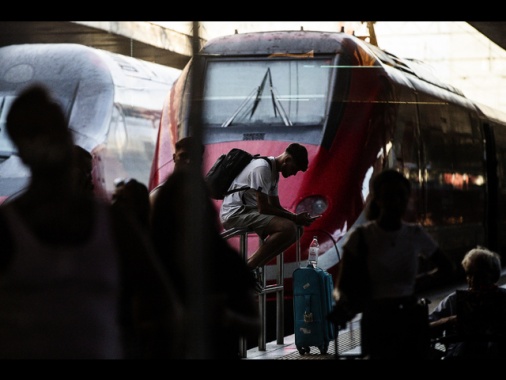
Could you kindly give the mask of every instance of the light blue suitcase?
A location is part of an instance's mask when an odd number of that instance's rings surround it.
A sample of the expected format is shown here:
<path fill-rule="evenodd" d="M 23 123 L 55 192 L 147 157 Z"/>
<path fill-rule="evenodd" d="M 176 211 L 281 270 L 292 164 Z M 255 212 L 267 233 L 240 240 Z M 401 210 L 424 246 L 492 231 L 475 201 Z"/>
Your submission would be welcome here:
<path fill-rule="evenodd" d="M 321 354 L 326 354 L 330 343 L 335 337 L 335 332 L 333 324 L 327 320 L 327 316 L 333 308 L 333 300 L 332 296 L 333 288 L 333 283 L 332 276 L 326 271 L 320 268 L 306 267 L 296 269 L 293 273 L 293 288 L 294 294 L 293 299 L 295 344 L 300 354 L 303 355 L 310 352 L 310 346 L 317 346 Z"/>

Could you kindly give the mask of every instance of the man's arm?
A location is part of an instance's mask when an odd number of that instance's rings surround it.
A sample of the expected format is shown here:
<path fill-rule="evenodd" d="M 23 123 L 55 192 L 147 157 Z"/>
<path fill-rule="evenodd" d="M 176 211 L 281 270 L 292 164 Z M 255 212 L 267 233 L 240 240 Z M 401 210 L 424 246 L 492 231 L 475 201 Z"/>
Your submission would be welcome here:
<path fill-rule="evenodd" d="M 279 198 L 278 196 L 268 196 L 268 200 L 269 204 L 276 208 L 278 208 L 287 211 L 282 207 L 280 203 Z"/>
<path fill-rule="evenodd" d="M 256 191 L 257 203 L 258 211 L 263 214 L 266 214 L 278 216 L 293 220 L 294 214 L 285 209 L 281 206 L 279 201 L 279 197 L 275 196 L 270 196 L 260 191 Z"/>
<path fill-rule="evenodd" d="M 273 215 L 285 218 L 290 220 L 294 222 L 299 225 L 308 226 L 316 219 L 311 218 L 309 213 L 304 212 L 297 214 L 292 213 L 281 206 L 279 200 L 279 196 L 269 196 L 259 191 L 256 192 L 257 198 L 257 205 L 259 213 Z"/>

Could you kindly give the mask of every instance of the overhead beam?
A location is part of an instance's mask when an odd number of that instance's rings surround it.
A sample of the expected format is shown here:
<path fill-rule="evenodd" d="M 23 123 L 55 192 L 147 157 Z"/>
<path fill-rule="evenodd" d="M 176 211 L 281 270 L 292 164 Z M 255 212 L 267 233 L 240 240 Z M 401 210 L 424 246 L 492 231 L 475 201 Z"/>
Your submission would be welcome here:
<path fill-rule="evenodd" d="M 149 22 L 121 21 L 102 22 L 42 21 L 0 21 L 0 46 L 28 43 L 77 43 L 149 61 L 176 68 L 183 69 L 192 55 L 191 40 L 191 35 L 174 30 Z M 467 23 L 500 47 L 506 50 L 506 22 L 498 21 L 490 21 L 480 22 L 468 21 Z M 200 38 L 201 44 L 206 43 L 205 39 Z"/>
<path fill-rule="evenodd" d="M 57 21 L 0 21 L 0 46 L 29 43 L 76 43 L 109 51 L 180 69 L 184 68 L 192 55 L 191 40 L 191 35 L 172 30 L 149 22 L 79 22 Z M 202 44 L 206 41 L 201 39 Z"/>
<path fill-rule="evenodd" d="M 506 50 L 506 22 L 498 21 L 487 21 L 481 22 L 467 21 L 467 23 L 500 47 Z"/>

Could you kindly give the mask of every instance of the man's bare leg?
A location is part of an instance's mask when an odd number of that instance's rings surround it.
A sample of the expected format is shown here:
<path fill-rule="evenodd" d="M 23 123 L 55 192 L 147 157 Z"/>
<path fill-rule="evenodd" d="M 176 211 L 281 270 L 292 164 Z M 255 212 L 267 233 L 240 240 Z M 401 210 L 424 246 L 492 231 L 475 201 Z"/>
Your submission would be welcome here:
<path fill-rule="evenodd" d="M 269 237 L 260 246 L 255 253 L 250 256 L 247 262 L 248 266 L 253 269 L 262 266 L 266 264 L 294 243 L 297 239 L 297 226 L 291 221 L 285 218 L 278 217 L 274 217 L 266 228 L 265 232 Z"/>

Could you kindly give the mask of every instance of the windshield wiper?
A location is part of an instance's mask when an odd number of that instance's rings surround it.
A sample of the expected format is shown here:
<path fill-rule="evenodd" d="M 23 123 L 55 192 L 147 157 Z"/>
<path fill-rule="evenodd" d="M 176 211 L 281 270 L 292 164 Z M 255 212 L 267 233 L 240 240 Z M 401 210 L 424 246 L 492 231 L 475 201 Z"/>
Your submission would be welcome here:
<path fill-rule="evenodd" d="M 221 126 L 223 128 L 225 128 L 229 126 L 241 111 L 245 108 L 247 103 L 252 99 L 255 92 L 255 89 L 252 90 L 252 91 L 240 105 L 231 117 L 224 122 Z"/>
<path fill-rule="evenodd" d="M 270 68 L 268 68 L 262 80 L 261 84 L 258 88 L 256 96 L 253 105 L 250 117 L 250 119 L 252 118 L 257 107 L 261 99 L 261 94 L 263 93 L 266 81 L 268 76 L 270 77 Z M 272 85 L 272 77 L 271 79 L 271 87 Z"/>
<path fill-rule="evenodd" d="M 272 77 L 270 71 L 270 67 L 268 70 L 269 77 L 269 81 L 271 96 L 274 112 L 275 117 L 277 117 L 276 109 L 277 110 L 278 110 L 280 114 L 285 125 L 286 126 L 291 126 L 293 125 L 282 105 L 279 99 L 274 92 L 274 89 L 272 81 Z"/>
<path fill-rule="evenodd" d="M 274 112 L 274 116 L 277 117 L 279 113 L 286 127 L 287 126 L 292 126 L 293 125 L 288 116 L 281 103 L 279 99 L 274 92 L 272 77 L 270 69 L 268 67 L 260 85 L 256 90 L 254 88 L 252 91 L 240 105 L 231 117 L 226 120 L 221 126 L 221 127 L 225 128 L 229 126 L 241 111 L 243 111 L 256 92 L 256 95 L 253 101 L 251 110 L 250 119 L 252 118 L 261 100 L 262 93 L 264 92 L 265 84 L 269 78 L 269 90 L 271 94 L 271 98 Z"/>

